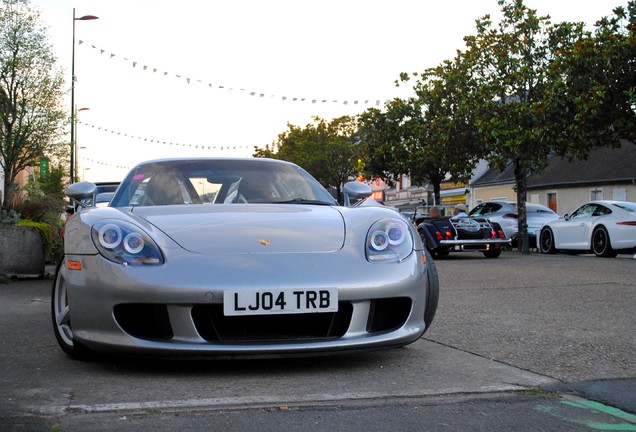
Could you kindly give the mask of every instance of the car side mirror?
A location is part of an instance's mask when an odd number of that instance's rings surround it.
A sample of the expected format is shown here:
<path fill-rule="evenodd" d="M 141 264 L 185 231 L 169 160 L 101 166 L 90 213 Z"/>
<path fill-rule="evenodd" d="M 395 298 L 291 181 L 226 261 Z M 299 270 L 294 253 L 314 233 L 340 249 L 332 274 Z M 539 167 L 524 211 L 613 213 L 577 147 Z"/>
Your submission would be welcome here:
<path fill-rule="evenodd" d="M 91 199 L 94 204 L 94 197 L 97 191 L 97 187 L 94 183 L 88 182 L 78 182 L 70 185 L 65 189 L 64 194 L 77 204 L 77 205 L 86 207 L 87 205 L 81 201 L 83 200 Z"/>
<path fill-rule="evenodd" d="M 564 213 L 564 219 L 567 221 L 569 221 L 571 217 L 570 214 L 566 213 L 565 215 Z"/>
<path fill-rule="evenodd" d="M 371 187 L 364 183 L 356 181 L 350 181 L 345 184 L 343 189 L 344 195 L 344 204 L 346 207 L 350 207 L 360 200 L 367 198 L 372 195 L 373 191 Z"/>

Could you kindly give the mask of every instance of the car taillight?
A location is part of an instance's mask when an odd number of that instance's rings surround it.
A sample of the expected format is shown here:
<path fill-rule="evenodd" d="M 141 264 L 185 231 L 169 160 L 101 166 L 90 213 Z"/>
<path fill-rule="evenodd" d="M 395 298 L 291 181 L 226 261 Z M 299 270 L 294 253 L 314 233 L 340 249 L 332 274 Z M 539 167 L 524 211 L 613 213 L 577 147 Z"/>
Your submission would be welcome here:
<path fill-rule="evenodd" d="M 499 237 L 502 239 L 503 239 L 507 238 L 505 236 L 505 232 L 504 234 L 503 230 L 499 230 L 498 235 L 499 233 Z"/>
<path fill-rule="evenodd" d="M 507 213 L 502 216 L 503 218 L 518 219 L 518 215 L 516 214 L 511 213 Z"/>
<path fill-rule="evenodd" d="M 615 222 L 619 225 L 634 226 L 636 226 L 636 221 L 626 221 L 622 222 Z"/>
<path fill-rule="evenodd" d="M 495 231 L 491 231 L 490 237 L 491 239 L 495 239 L 497 234 Z"/>
<path fill-rule="evenodd" d="M 452 239 L 452 233 L 451 231 L 447 231 L 445 232 L 446 238 L 447 239 Z"/>
<path fill-rule="evenodd" d="M 441 232 L 437 230 L 436 235 L 437 240 L 443 240 L 443 236 Z"/>

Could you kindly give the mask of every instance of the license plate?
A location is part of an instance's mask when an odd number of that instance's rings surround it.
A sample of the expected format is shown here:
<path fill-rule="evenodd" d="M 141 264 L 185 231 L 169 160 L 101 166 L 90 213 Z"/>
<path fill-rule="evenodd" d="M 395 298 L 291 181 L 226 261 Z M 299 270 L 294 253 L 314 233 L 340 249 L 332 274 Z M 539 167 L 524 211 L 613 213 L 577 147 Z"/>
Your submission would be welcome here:
<path fill-rule="evenodd" d="M 326 288 L 313 290 L 297 290 L 293 289 L 283 290 L 229 290 L 224 292 L 224 316 L 250 315 L 287 314 L 331 312 L 338 312 L 338 293 L 336 288 Z"/>

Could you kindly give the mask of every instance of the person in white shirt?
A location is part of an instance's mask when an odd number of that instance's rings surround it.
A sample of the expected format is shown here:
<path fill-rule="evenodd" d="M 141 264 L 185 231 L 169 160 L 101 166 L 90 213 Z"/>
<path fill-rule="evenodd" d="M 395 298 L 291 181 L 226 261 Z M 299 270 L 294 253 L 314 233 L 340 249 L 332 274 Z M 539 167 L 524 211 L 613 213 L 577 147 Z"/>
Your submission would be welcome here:
<path fill-rule="evenodd" d="M 452 218 L 463 218 L 468 217 L 467 213 L 466 212 L 466 206 L 463 204 L 456 204 L 454 208 L 454 212 Z"/>

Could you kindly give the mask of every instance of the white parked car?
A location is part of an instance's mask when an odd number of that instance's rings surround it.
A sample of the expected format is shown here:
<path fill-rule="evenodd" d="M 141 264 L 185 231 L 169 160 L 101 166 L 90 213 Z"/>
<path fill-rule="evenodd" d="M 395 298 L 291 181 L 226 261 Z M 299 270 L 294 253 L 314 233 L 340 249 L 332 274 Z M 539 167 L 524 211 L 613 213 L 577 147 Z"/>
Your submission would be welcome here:
<path fill-rule="evenodd" d="M 619 252 L 632 253 L 636 251 L 636 203 L 621 201 L 593 201 L 582 205 L 570 215 L 566 214 L 563 218 L 549 222 L 541 229 L 539 246 L 541 253 L 552 254 L 560 250 L 581 251 L 591 251 L 599 257 L 615 257 Z"/>

